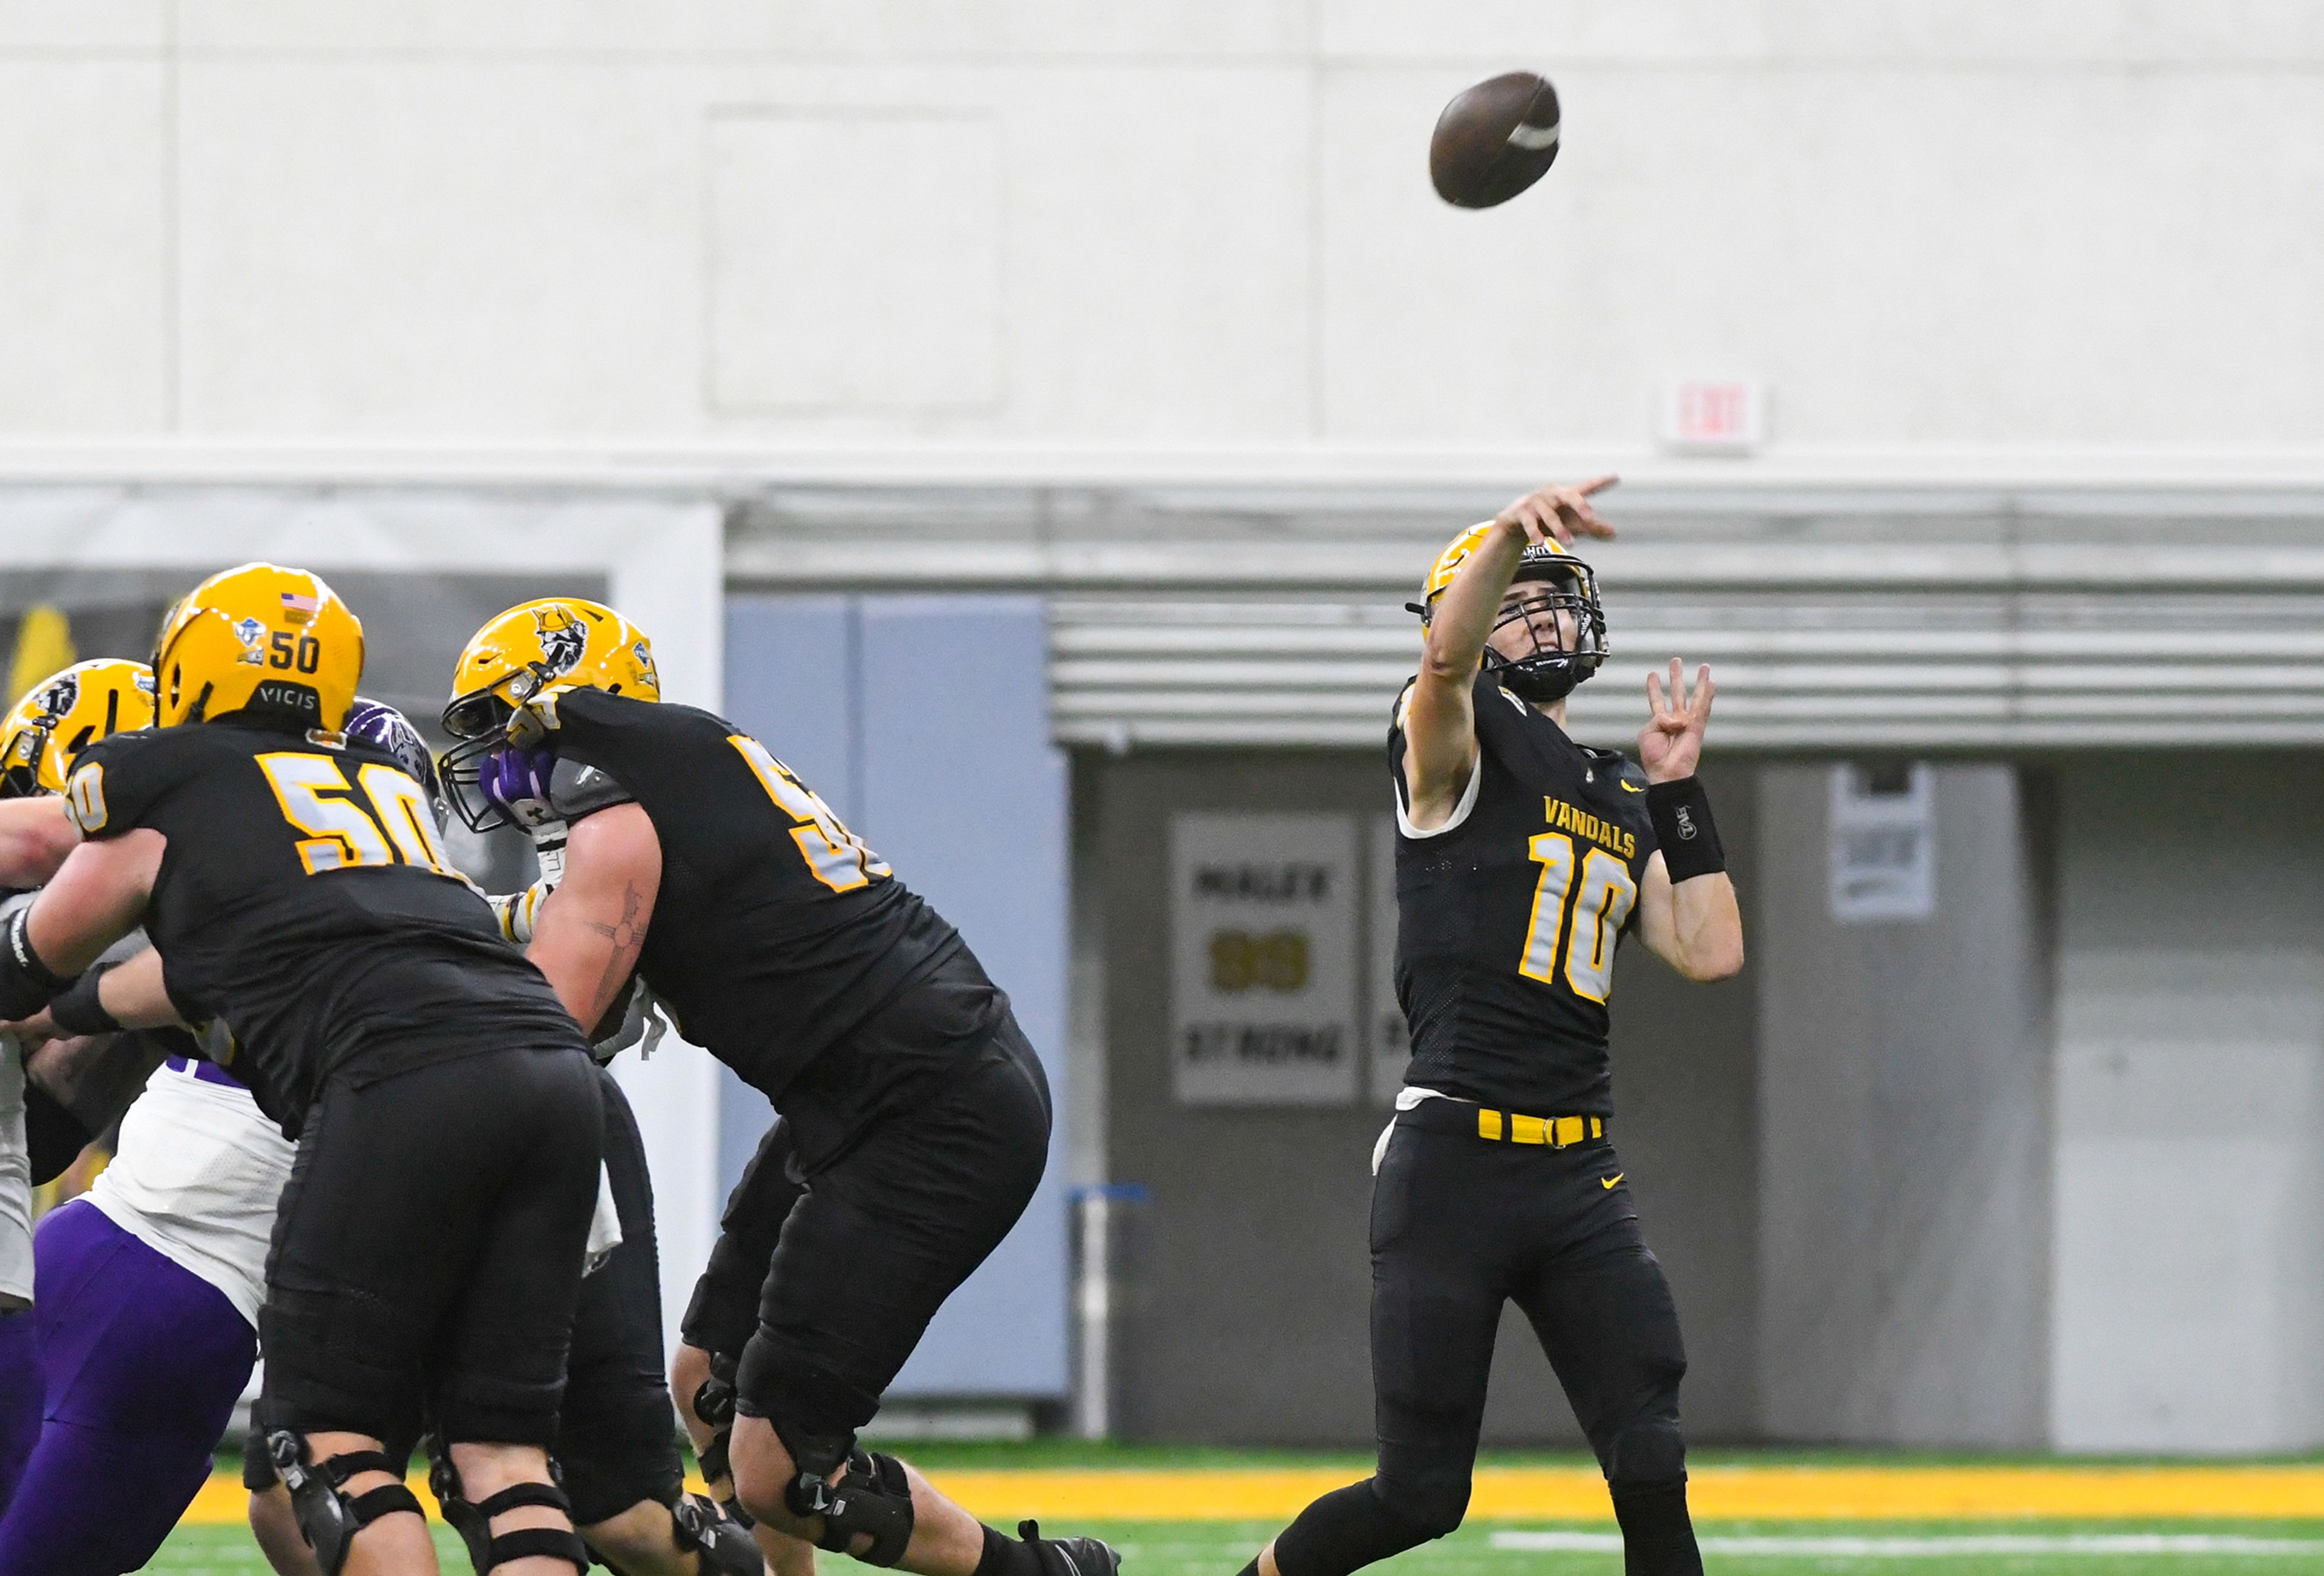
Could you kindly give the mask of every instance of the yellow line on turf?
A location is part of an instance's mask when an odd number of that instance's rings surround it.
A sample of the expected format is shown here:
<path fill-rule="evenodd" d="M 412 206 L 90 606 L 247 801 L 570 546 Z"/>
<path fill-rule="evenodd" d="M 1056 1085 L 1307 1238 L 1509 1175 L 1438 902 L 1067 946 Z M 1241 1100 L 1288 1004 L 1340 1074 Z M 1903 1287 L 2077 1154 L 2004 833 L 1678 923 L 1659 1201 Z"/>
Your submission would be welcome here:
<path fill-rule="evenodd" d="M 1693 1469 L 1688 1498 L 1694 1515 L 1702 1519 L 1907 1521 L 1919 1519 L 2219 1518 L 2324 1518 L 2324 1467 L 1841 1467 L 1713 1466 Z M 1346 1484 L 1355 1475 L 1346 1469 L 1242 1470 L 940 1470 L 930 1475 L 937 1486 L 982 1518 L 1001 1524 L 1027 1515 L 1056 1520 L 1287 1520 L 1318 1495 Z M 1469 1514 L 1480 1519 L 1611 1521 L 1610 1503 L 1598 1473 L 1584 1468 L 1512 1468 L 1479 1470 Z M 186 1516 L 192 1522 L 240 1522 L 245 1504 L 238 1481 L 218 1477 L 204 1487 Z"/>

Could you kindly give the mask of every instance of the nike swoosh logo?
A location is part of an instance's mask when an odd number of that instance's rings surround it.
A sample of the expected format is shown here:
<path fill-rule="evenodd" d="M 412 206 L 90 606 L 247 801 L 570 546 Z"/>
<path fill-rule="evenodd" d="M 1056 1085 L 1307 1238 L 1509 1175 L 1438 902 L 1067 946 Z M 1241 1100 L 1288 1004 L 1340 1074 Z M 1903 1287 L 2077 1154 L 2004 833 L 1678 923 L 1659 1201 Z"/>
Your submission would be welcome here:
<path fill-rule="evenodd" d="M 1634 793 L 1643 793 L 1645 789 L 1630 783 L 1626 779 L 1620 779 L 1620 786 L 1627 791 Z"/>
<path fill-rule="evenodd" d="M 1627 1173 L 1618 1173 L 1614 1176 L 1601 1180 L 1601 1187 L 1607 1190 L 1610 1190 L 1624 1178 Z"/>

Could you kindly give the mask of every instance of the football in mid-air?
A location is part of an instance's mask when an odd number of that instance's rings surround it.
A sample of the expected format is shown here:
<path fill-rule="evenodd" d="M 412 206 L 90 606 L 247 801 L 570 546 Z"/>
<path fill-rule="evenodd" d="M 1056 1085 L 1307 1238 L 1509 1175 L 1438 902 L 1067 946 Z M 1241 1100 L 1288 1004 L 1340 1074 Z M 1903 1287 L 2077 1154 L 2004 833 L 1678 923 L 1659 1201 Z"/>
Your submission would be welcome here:
<path fill-rule="evenodd" d="M 1555 89 L 1545 78 L 1526 70 L 1499 75 L 1468 88 L 1447 104 L 1434 129 L 1430 150 L 1430 174 L 1437 194 L 1451 205 L 1472 208 L 1492 207 L 1519 194 L 1541 178 L 1557 157 L 1560 136 L 1560 109 Z"/>

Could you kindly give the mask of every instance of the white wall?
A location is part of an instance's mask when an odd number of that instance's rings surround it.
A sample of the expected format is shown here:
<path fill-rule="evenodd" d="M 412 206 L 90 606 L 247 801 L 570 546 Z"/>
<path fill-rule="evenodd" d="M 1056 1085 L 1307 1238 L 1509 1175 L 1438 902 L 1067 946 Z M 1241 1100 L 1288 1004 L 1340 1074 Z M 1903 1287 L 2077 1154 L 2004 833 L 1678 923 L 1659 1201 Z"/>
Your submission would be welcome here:
<path fill-rule="evenodd" d="M 2295 1450 L 2324 1444 L 2324 819 L 2310 756 L 2211 755 L 2102 760 L 2060 772 L 2061 873 L 2056 1109 L 2053 1413 L 2056 1443 L 2070 1450 Z"/>
<path fill-rule="evenodd" d="M 2324 306 L 2304 266 L 2324 228 L 2324 16 L 2280 3 L 2161 7 L 2098 0 L 406 0 L 323 8 L 281 0 L 127 0 L 100 7 L 0 2 L 0 438 L 550 441 L 669 439 L 1636 446 L 1647 440 L 1655 391 L 1669 376 L 1732 370 L 1769 378 L 1786 449 L 2069 445 L 2314 447 L 2324 440 Z M 1566 152 L 1541 189 L 1486 216 L 1445 209 L 1425 188 L 1423 147 L 1438 106 L 1465 82 L 1517 63 L 1552 70 L 1567 101 Z"/>

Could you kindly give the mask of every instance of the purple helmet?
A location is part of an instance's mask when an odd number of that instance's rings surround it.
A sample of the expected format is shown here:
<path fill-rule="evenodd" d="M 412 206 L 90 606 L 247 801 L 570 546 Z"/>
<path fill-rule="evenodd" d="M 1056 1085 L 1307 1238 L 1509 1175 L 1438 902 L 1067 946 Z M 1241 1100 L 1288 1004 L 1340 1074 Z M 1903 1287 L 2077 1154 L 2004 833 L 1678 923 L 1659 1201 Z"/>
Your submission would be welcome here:
<path fill-rule="evenodd" d="M 444 822 L 446 808 L 434 760 L 425 740 L 405 715 L 394 706 L 357 696 L 343 730 L 349 737 L 362 740 L 389 752 L 426 793 L 439 825 Z"/>

